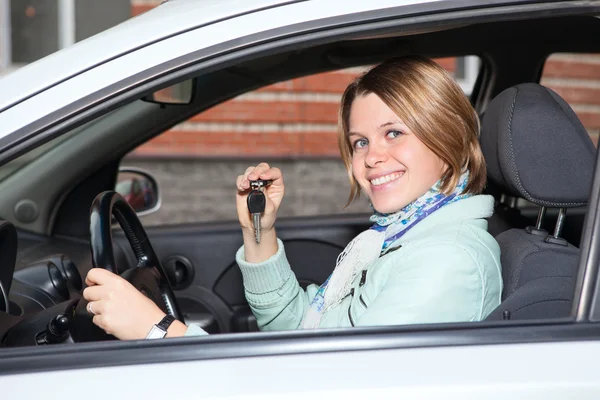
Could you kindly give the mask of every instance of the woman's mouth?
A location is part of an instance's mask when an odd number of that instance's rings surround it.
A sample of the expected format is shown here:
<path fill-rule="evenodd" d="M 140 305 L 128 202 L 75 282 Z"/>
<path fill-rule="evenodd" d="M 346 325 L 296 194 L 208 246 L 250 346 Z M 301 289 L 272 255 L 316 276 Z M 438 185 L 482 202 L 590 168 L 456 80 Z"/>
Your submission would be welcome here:
<path fill-rule="evenodd" d="M 405 172 L 395 172 L 369 180 L 372 186 L 379 186 L 396 180 L 400 178 L 404 173 Z"/>

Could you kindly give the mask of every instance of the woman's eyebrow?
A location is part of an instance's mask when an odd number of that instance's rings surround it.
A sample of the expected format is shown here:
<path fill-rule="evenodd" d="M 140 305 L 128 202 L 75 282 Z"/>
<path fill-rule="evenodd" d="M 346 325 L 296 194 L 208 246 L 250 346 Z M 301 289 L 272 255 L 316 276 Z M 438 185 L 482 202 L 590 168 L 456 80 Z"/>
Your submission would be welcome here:
<path fill-rule="evenodd" d="M 395 125 L 402 125 L 402 122 L 398 120 L 394 120 L 396 121 L 389 121 L 382 124 L 377 127 L 376 130 L 380 130 L 383 128 Z M 363 134 L 356 132 L 352 131 L 348 131 L 348 136 L 364 136 Z"/>
<path fill-rule="evenodd" d="M 380 125 L 380 126 L 377 127 L 377 130 L 379 130 L 386 127 L 395 125 L 399 124 L 403 124 L 398 120 L 394 120 L 396 121 L 390 121 Z"/>

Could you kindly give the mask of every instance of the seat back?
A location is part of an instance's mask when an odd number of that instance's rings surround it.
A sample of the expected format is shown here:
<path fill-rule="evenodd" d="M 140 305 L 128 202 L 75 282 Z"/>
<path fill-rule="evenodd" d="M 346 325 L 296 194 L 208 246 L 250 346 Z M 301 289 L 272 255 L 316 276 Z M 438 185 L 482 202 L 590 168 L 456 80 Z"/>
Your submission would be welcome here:
<path fill-rule="evenodd" d="M 496 319 L 525 319 L 556 318 L 568 316 L 570 312 L 579 258 L 579 249 L 569 244 L 564 246 L 546 242 L 544 236 L 532 234 L 523 229 L 512 229 L 502 233 L 496 237 L 501 249 L 501 259 L 504 287 L 502 297 L 503 301 L 501 305 L 488 316 L 488 320 Z"/>
<path fill-rule="evenodd" d="M 490 104 L 483 119 L 481 138 L 481 143 L 488 170 L 488 179 L 493 186 L 500 187 L 507 195 L 523 198 L 541 207 L 536 225 L 521 229 L 511 229 L 496 235 L 500 246 L 504 286 L 501 305 L 486 319 L 532 319 L 570 316 L 570 312 L 579 257 L 579 250 L 560 237 L 565 218 L 567 208 L 585 206 L 589 194 L 595 158 L 595 148 L 587 132 L 573 111 L 563 99 L 551 90 L 540 85 L 528 83 L 512 87 L 499 94 Z M 542 228 L 546 207 L 560 208 L 557 224 L 551 234 Z"/>

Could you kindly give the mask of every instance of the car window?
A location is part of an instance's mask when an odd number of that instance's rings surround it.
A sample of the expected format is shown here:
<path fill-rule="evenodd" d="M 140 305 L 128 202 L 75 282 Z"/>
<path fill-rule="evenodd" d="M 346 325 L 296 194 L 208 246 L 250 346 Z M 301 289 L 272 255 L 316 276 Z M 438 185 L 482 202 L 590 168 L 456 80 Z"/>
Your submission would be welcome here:
<path fill-rule="evenodd" d="M 562 53 L 555 53 L 548 57 L 544 66 L 540 83 L 558 93 L 574 110 L 588 132 L 593 143 L 597 148 L 600 131 L 600 54 Z M 527 208 L 534 209 L 536 213 L 538 207 L 524 199 L 518 199 L 517 206 L 522 209 Z"/>
<path fill-rule="evenodd" d="M 371 209 L 364 198 L 345 208 L 349 192 L 348 178 L 338 153 L 337 140 L 337 116 L 340 97 L 347 84 L 369 66 L 311 75 L 271 85 L 235 98 L 192 117 L 137 148 L 124 158 L 121 165 L 142 168 L 155 176 L 162 194 L 162 206 L 156 213 L 144 216 L 142 221 L 146 226 L 235 219 L 234 187 L 236 176 L 243 173 L 247 166 L 266 161 L 282 169 L 286 182 L 286 198 L 279 211 L 280 216 L 314 216 L 344 213 L 368 213 Z M 452 73 L 466 93 L 471 93 L 479 68 L 478 57 L 436 59 L 440 64 Z"/>
<path fill-rule="evenodd" d="M 557 53 L 550 56 L 545 63 L 540 83 L 555 91 L 571 106 L 586 128 L 593 142 L 597 147 L 600 130 L 600 54 L 587 54 Z"/>

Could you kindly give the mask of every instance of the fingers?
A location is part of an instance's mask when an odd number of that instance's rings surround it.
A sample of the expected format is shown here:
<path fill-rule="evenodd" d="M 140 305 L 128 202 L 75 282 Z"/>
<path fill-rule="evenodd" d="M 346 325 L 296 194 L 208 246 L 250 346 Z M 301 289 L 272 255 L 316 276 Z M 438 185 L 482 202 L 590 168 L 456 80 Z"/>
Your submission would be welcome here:
<path fill-rule="evenodd" d="M 265 162 L 263 162 L 256 166 L 252 172 L 246 176 L 248 180 L 267 179 L 261 175 L 269 170 L 270 168 L 269 164 Z"/>
<path fill-rule="evenodd" d="M 114 334 L 113 330 L 111 329 L 110 318 L 105 312 L 104 305 L 100 302 L 96 301 L 88 303 L 87 309 L 89 313 L 93 315 L 92 322 L 97 326 L 104 330 L 108 334 Z"/>
<path fill-rule="evenodd" d="M 242 182 L 244 178 L 243 175 L 239 175 L 236 180 L 236 186 L 239 192 L 244 190 L 242 187 Z"/>
<path fill-rule="evenodd" d="M 83 290 L 83 297 L 88 301 L 97 301 L 104 298 L 111 298 L 113 294 L 106 286 L 96 285 L 88 287 Z"/>
<path fill-rule="evenodd" d="M 259 179 L 272 180 L 272 186 L 283 186 L 283 178 L 281 170 L 278 168 L 271 168 L 268 163 L 264 162 L 254 166 L 248 167 L 243 174 L 238 176 L 236 180 L 236 186 L 240 192 L 244 192 L 250 188 L 250 181 Z"/>
<path fill-rule="evenodd" d="M 281 186 L 283 185 L 283 175 L 280 169 L 275 167 L 271 168 L 260 175 L 260 179 L 271 180 L 273 181 L 272 186 L 271 184 L 272 187 Z"/>
<path fill-rule="evenodd" d="M 91 268 L 86 277 L 85 282 L 87 286 L 102 285 L 112 282 L 112 281 L 120 279 L 120 277 L 113 273 L 107 270 L 100 268 Z"/>
<path fill-rule="evenodd" d="M 86 308 L 88 312 L 93 315 L 92 322 L 97 326 L 102 329 L 108 334 L 114 334 L 110 328 L 109 324 L 107 324 L 106 317 L 100 313 L 101 308 L 99 302 L 89 302 Z"/>
<path fill-rule="evenodd" d="M 237 183 L 238 190 L 243 192 L 249 189 L 250 185 L 248 177 L 252 171 L 257 167 L 254 166 L 249 166 L 245 171 L 243 175 L 238 176 Z"/>

